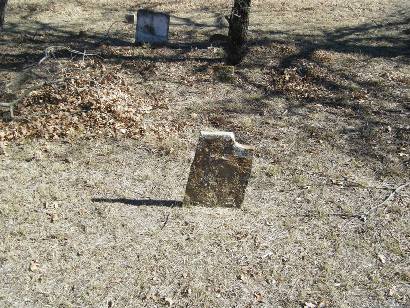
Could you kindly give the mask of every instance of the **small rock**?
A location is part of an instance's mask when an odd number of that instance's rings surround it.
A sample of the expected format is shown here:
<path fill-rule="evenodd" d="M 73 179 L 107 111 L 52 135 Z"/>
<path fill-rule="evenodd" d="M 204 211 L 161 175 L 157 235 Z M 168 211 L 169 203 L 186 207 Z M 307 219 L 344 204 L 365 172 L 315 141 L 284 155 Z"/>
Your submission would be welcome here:
<path fill-rule="evenodd" d="M 31 271 L 33 272 L 38 270 L 38 265 L 39 265 L 36 261 L 32 261 L 30 264 L 30 268 L 29 266 L 30 271 Z"/>
<path fill-rule="evenodd" d="M 363 214 L 364 215 L 360 215 L 359 218 L 360 221 L 365 222 L 367 221 L 367 216 Z"/>
<path fill-rule="evenodd" d="M 395 286 L 393 286 L 393 287 L 389 289 L 389 296 L 393 296 L 392 297 L 397 295 L 397 290 Z"/>
<path fill-rule="evenodd" d="M 50 218 L 50 222 L 53 223 L 58 219 L 58 215 L 55 213 L 51 213 L 49 214 Z"/>
<path fill-rule="evenodd" d="M 384 255 L 380 254 L 378 254 L 378 257 L 382 264 L 385 264 L 386 262 L 386 257 Z"/>
<path fill-rule="evenodd" d="M 264 259 L 272 256 L 273 254 L 273 252 L 271 251 L 267 251 L 262 257 L 262 259 Z"/>

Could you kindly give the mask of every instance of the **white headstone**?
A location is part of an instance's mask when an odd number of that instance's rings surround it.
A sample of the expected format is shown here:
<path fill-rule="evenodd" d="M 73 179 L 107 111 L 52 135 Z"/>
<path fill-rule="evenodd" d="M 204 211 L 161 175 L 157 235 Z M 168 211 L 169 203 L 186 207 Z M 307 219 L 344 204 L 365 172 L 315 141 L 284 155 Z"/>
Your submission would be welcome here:
<path fill-rule="evenodd" d="M 141 43 L 160 44 L 167 43 L 168 41 L 169 26 L 170 16 L 167 14 L 149 11 L 150 10 L 139 10 L 137 14 L 136 40 L 136 43 Z"/>

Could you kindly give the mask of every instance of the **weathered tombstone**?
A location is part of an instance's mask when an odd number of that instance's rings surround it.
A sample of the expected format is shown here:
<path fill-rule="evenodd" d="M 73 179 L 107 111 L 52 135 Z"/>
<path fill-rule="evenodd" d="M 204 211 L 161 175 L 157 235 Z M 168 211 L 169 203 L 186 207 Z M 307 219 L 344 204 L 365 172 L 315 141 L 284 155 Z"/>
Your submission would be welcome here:
<path fill-rule="evenodd" d="M 169 24 L 170 18 L 168 14 L 154 12 L 147 10 L 138 10 L 137 16 L 136 37 L 136 43 L 162 44 L 167 43 L 168 41 L 169 28 Z"/>
<path fill-rule="evenodd" d="M 245 192 L 251 172 L 253 156 L 253 147 L 242 145 L 236 142 L 233 132 L 207 132 L 203 131 L 201 133 L 194 160 L 192 164 L 186 189 L 183 205 L 188 206 L 227 207 L 234 207 L 239 208 L 243 203 Z"/>

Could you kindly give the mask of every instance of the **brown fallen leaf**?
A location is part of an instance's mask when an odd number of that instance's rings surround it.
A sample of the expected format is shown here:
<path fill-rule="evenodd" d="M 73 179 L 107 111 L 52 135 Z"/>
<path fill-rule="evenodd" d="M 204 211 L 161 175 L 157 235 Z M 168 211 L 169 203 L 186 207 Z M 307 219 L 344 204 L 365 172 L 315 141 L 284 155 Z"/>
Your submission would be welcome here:
<path fill-rule="evenodd" d="M 245 275 L 243 274 L 239 274 L 238 276 L 237 274 L 237 279 L 243 281 L 245 280 Z"/>
<path fill-rule="evenodd" d="M 2 155 L 7 156 L 8 154 L 6 150 L 6 147 L 4 143 L 2 142 L 0 142 L 0 156 Z"/>
<path fill-rule="evenodd" d="M 174 304 L 174 302 L 172 298 L 170 297 L 165 297 L 164 300 L 166 304 L 170 307 L 172 307 Z"/>
<path fill-rule="evenodd" d="M 263 297 L 261 293 L 262 292 L 255 292 L 254 295 L 257 302 L 263 302 Z"/>

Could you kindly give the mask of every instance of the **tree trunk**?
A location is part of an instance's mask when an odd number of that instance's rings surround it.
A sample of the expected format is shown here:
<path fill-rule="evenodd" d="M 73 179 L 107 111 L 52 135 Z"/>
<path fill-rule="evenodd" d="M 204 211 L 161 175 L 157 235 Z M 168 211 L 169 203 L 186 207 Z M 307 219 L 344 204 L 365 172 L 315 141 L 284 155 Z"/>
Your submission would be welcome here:
<path fill-rule="evenodd" d="M 7 2 L 9 0 L 0 0 L 0 29 L 2 28 L 4 24 L 5 14 Z"/>
<path fill-rule="evenodd" d="M 246 53 L 247 32 L 249 23 L 249 15 L 251 3 L 251 0 L 234 0 L 234 5 L 231 14 L 229 18 L 229 42 L 227 50 L 227 63 L 231 65 L 236 65 L 240 63 L 244 57 Z"/>

